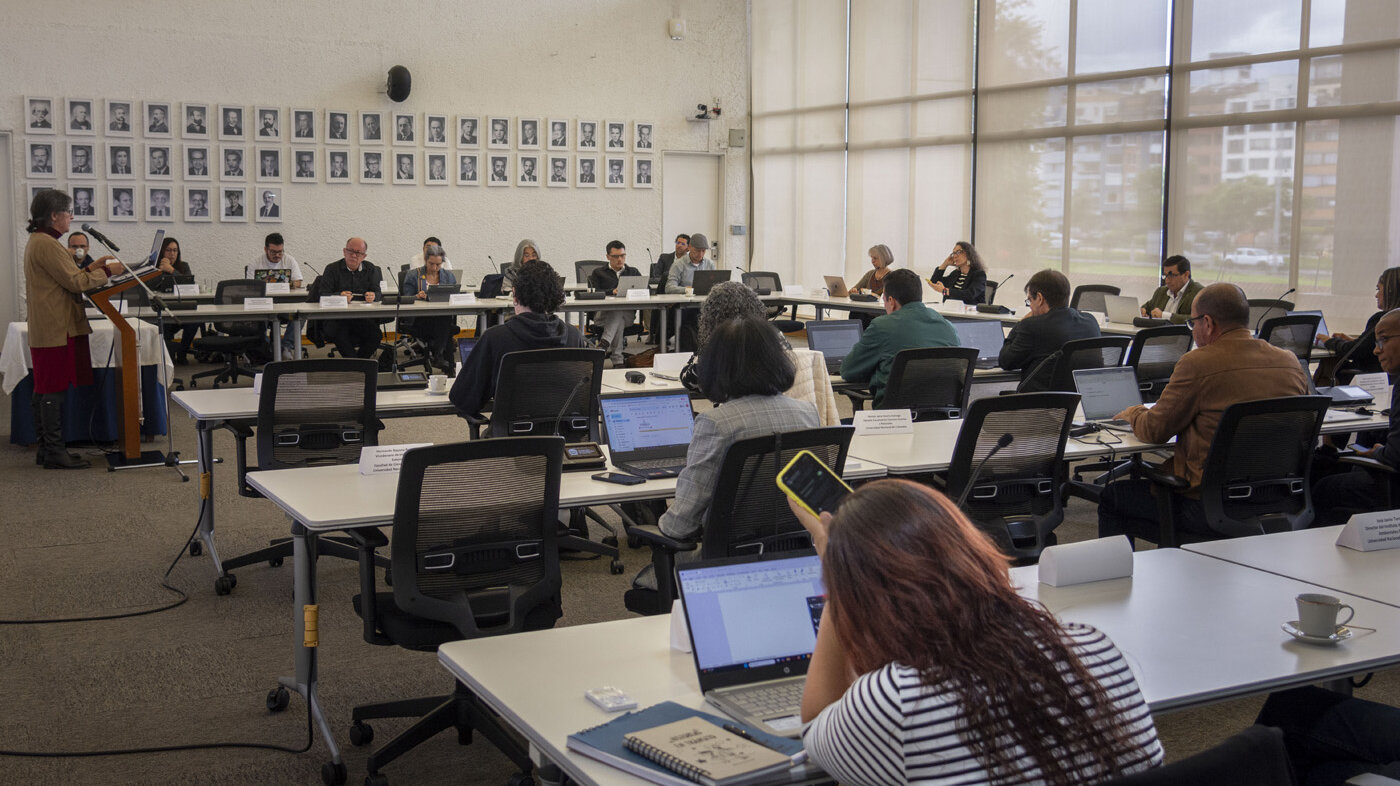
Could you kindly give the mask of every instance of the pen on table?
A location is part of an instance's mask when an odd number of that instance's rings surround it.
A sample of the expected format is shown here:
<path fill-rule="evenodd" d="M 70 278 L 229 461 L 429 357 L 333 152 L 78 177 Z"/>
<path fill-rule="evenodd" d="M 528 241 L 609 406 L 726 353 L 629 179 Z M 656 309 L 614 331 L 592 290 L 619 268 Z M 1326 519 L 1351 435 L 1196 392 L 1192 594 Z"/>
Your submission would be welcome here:
<path fill-rule="evenodd" d="M 776 748 L 756 738 L 746 730 L 736 725 L 727 723 L 722 726 L 724 730 L 760 746 L 772 750 L 777 750 Z"/>

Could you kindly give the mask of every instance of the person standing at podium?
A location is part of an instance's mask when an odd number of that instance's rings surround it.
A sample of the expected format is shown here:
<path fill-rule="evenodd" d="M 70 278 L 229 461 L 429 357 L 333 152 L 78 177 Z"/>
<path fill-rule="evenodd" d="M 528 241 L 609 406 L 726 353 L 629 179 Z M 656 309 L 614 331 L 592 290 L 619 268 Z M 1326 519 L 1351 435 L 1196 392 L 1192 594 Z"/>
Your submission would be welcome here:
<path fill-rule="evenodd" d="M 73 469 L 89 467 L 91 463 L 67 451 L 62 420 L 67 389 L 74 384 L 91 384 L 93 380 L 88 338 L 92 331 L 83 310 L 82 292 L 107 284 L 108 278 L 124 271 L 124 266 L 118 261 L 92 263 L 85 268 L 75 267 L 71 253 L 57 240 L 69 230 L 72 221 L 71 198 L 62 191 L 47 189 L 36 194 L 31 204 L 24 264 L 28 313 L 28 340 L 32 356 L 33 405 L 39 442 L 36 462 L 47 469 Z"/>

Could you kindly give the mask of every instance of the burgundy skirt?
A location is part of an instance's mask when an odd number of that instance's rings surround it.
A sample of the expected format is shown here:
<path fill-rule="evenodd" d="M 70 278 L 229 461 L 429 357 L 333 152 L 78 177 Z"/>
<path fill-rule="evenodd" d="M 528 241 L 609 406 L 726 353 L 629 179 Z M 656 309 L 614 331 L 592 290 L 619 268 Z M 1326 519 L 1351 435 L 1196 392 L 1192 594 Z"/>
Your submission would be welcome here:
<path fill-rule="evenodd" d="M 69 386 L 93 385 L 92 366 L 87 335 L 69 336 L 65 345 L 55 347 L 31 348 L 32 368 L 34 393 L 41 395 L 66 391 Z"/>

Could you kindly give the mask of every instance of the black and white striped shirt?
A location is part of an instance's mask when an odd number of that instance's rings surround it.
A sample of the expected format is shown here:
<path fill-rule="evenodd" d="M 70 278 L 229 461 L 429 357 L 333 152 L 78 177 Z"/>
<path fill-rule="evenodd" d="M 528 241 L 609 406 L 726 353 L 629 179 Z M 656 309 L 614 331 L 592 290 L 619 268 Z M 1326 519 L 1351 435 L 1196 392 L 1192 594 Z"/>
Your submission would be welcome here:
<path fill-rule="evenodd" d="M 858 677 L 841 699 L 826 707 L 804 732 L 804 743 L 812 759 L 842 784 L 895 784 L 908 783 L 973 785 L 992 783 L 991 775 L 965 744 L 966 722 L 956 695 L 945 685 L 925 686 L 916 670 L 896 663 Z M 1161 765 L 1163 754 L 1149 710 L 1123 656 L 1105 634 L 1088 625 L 1065 624 L 1066 642 L 1110 696 L 1134 743 L 1129 753 L 1119 758 L 1120 771 L 1125 774 Z M 999 784 L 1038 784 L 1044 782 L 1032 760 L 1018 748 L 1013 775 Z M 1086 761 L 1081 773 L 1084 784 L 1104 780 L 1110 775 L 1094 768 Z M 1062 756 L 1083 756 L 1083 752 L 1063 751 Z"/>

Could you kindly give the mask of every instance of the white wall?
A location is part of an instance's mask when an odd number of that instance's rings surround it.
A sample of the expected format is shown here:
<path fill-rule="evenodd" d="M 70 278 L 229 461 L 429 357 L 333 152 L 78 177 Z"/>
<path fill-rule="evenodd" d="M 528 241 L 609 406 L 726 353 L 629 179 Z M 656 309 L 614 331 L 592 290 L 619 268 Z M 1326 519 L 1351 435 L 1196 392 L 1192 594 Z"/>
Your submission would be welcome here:
<path fill-rule="evenodd" d="M 745 127 L 748 109 L 746 0 L 526 0 L 506 3 L 481 0 L 422 0 L 392 5 L 365 0 L 248 0 L 226 3 L 155 0 L 99 3 L 53 0 L 40 5 L 0 4 L 0 51 L 4 51 L 6 93 L 0 103 L 0 129 L 14 129 L 12 192 L 17 205 L 29 205 L 24 162 L 23 96 L 120 98 L 238 104 L 290 108 L 411 111 L 436 113 L 655 122 L 657 169 L 664 150 L 721 151 L 730 127 Z M 659 253 L 672 247 L 661 231 L 660 180 L 654 190 L 576 189 L 304 184 L 288 182 L 290 145 L 284 145 L 284 224 L 151 224 L 103 224 L 124 248 L 141 249 L 159 225 L 178 238 L 198 277 L 237 277 L 269 231 L 282 231 L 293 256 L 318 268 L 338 258 L 346 237 L 359 234 L 368 240 L 370 261 L 397 269 L 430 233 L 442 238 L 455 265 L 474 281 L 490 253 L 497 262 L 508 261 L 520 237 L 533 237 L 565 276 L 576 259 L 602 259 L 605 244 L 615 237 L 628 244 L 633 264 L 646 262 L 645 246 Z M 725 223 L 748 223 L 749 166 L 747 148 L 726 153 Z M 396 105 L 380 92 L 389 66 L 405 64 L 413 74 L 412 96 Z M 725 114 L 717 123 L 687 123 L 696 104 L 718 98 Z M 729 265 L 747 263 L 747 243 L 729 242 L 725 249 Z M 687 20 L 686 40 L 670 41 L 666 21 L 674 15 Z M 96 180 L 105 207 L 105 179 Z M 23 227 L 25 209 L 10 218 Z M 61 173 L 58 188 L 72 185 Z"/>

